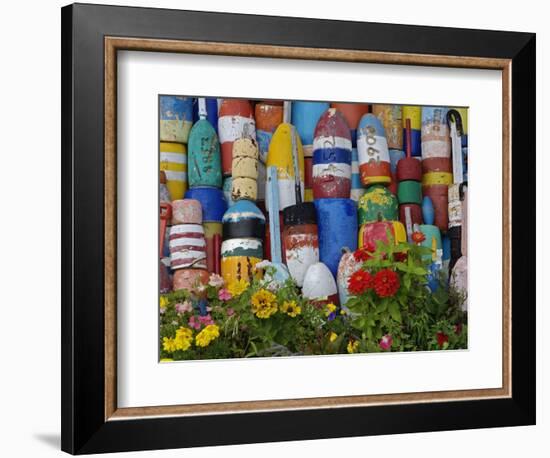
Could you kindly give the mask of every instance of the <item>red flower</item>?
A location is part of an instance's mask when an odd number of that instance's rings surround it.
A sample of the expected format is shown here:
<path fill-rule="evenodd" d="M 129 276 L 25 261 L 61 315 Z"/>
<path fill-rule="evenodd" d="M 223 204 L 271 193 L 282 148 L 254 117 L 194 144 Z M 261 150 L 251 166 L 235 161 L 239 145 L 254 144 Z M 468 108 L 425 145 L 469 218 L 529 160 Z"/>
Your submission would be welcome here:
<path fill-rule="evenodd" d="M 413 242 L 419 244 L 423 242 L 426 238 L 424 234 L 423 233 L 419 231 L 416 231 L 411 234 L 411 238 Z"/>
<path fill-rule="evenodd" d="M 437 332 L 437 342 L 439 347 L 442 348 L 444 344 L 445 343 L 449 341 L 449 338 L 445 333 L 441 332 Z"/>
<path fill-rule="evenodd" d="M 405 262 L 407 259 L 407 253 L 405 252 L 397 252 L 392 256 L 394 256 L 394 260 L 397 262 Z"/>
<path fill-rule="evenodd" d="M 352 274 L 348 281 L 348 288 L 350 293 L 354 295 L 360 294 L 372 287 L 373 279 L 372 275 L 368 272 L 364 270 L 360 269 Z"/>
<path fill-rule="evenodd" d="M 462 332 L 462 323 L 459 323 L 454 326 L 454 328 L 455 334 L 460 335 Z"/>
<path fill-rule="evenodd" d="M 379 297 L 389 297 L 394 296 L 400 287 L 400 283 L 398 275 L 394 271 L 390 269 L 382 269 L 375 275 L 374 280 L 374 289 L 376 293 Z"/>
<path fill-rule="evenodd" d="M 362 262 L 366 261 L 372 257 L 372 253 L 376 252 L 376 247 L 373 243 L 369 241 L 365 246 L 357 250 L 353 253 L 353 255 L 356 261 L 361 262 Z"/>

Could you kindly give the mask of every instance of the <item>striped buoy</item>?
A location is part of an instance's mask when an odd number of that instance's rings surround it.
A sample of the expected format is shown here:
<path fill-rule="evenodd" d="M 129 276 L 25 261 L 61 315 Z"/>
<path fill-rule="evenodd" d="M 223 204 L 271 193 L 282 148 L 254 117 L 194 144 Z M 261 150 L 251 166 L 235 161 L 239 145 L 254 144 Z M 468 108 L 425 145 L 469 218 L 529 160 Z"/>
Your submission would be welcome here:
<path fill-rule="evenodd" d="M 380 119 L 384 127 L 388 146 L 391 149 L 403 150 L 403 141 L 402 128 L 403 124 L 402 107 L 401 105 L 388 105 L 372 104 L 372 113 Z"/>
<path fill-rule="evenodd" d="M 321 115 L 314 132 L 313 157 L 313 193 L 314 199 L 327 198 L 349 198 L 351 189 L 351 150 L 352 146 L 350 130 L 342 114 L 334 108 L 331 108 Z"/>
<path fill-rule="evenodd" d="M 213 127 L 207 119 L 201 119 L 193 125 L 190 133 L 188 147 L 188 179 L 190 187 L 203 186 L 211 186 L 221 188 L 222 184 L 221 161 L 219 141 L 216 133 Z"/>
<path fill-rule="evenodd" d="M 185 145 L 178 143 L 160 142 L 160 170 L 163 171 L 166 177 L 166 185 L 173 200 L 182 199 L 187 188 L 187 151 Z"/>
<path fill-rule="evenodd" d="M 258 144 L 259 154 L 259 159 L 265 164 L 267 157 L 269 146 L 272 136 L 279 124 L 283 123 L 283 102 L 279 101 L 264 101 L 256 103 L 255 108 L 256 136 Z"/>
<path fill-rule="evenodd" d="M 171 265 L 171 269 L 192 268 L 199 268 L 206 269 L 206 245 L 204 237 L 204 231 L 201 224 L 179 224 L 173 225 L 170 229 L 170 237 L 169 241 Z"/>
<path fill-rule="evenodd" d="M 265 235 L 265 218 L 263 214 L 254 203 L 248 200 L 239 200 L 230 208 L 226 212 L 223 217 L 223 228 L 221 254 L 221 273 L 227 284 L 242 279 L 250 281 L 255 264 L 261 261 L 263 254 L 263 239 Z"/>
<path fill-rule="evenodd" d="M 177 96 L 160 96 L 160 140 L 163 142 L 170 142 L 187 143 L 193 120 L 193 98 Z"/>
<path fill-rule="evenodd" d="M 258 160 L 258 147 L 255 140 L 248 138 L 237 139 L 233 144 L 232 177 L 232 197 L 234 201 L 244 199 L 255 201 L 257 196 Z"/>
<path fill-rule="evenodd" d="M 276 130 L 270 143 L 266 166 L 268 167 L 273 166 L 277 168 L 277 172 L 279 192 L 279 202 L 281 211 L 288 206 L 296 204 L 296 188 L 295 169 L 292 151 L 293 145 L 292 134 L 293 126 L 287 123 L 282 123 Z M 302 145 L 299 136 L 295 132 L 294 140 L 300 173 L 300 180 L 301 198 L 304 199 L 304 159 Z"/>
<path fill-rule="evenodd" d="M 391 181 L 391 171 L 388 147 L 384 129 L 379 119 L 372 114 L 366 114 L 361 119 L 359 125 L 357 145 L 359 161 L 359 168 L 362 183 L 366 186 L 379 183 L 388 185 Z"/>
<path fill-rule="evenodd" d="M 320 260 L 327 265 L 334 276 L 336 275 L 343 248 L 346 247 L 351 250 L 357 249 L 357 211 L 356 204 L 352 199 L 334 198 L 320 199 L 315 200 L 315 205 L 317 213 Z"/>
<path fill-rule="evenodd" d="M 334 303 L 335 305 L 339 304 L 337 286 L 333 275 L 327 266 L 322 262 L 317 262 L 309 267 L 306 273 L 303 284 L 302 291 L 303 296 L 313 302 L 318 306 L 329 303 Z"/>
<path fill-rule="evenodd" d="M 438 157 L 450 158 L 451 154 L 451 148 L 449 132 L 446 117 L 448 109 L 445 107 L 422 107 L 421 145 L 423 159 Z"/>
<path fill-rule="evenodd" d="M 198 200 L 187 198 L 186 199 L 176 200 L 172 201 L 172 219 L 171 221 L 172 225 L 185 224 L 201 224 L 203 220 L 201 204 Z"/>
<path fill-rule="evenodd" d="M 359 170 L 358 152 L 356 147 L 352 148 L 351 165 L 351 187 L 350 196 L 352 200 L 358 202 L 361 197 L 365 194 L 366 190 L 361 181 L 361 176 Z"/>
<path fill-rule="evenodd" d="M 411 146 L 411 156 L 416 157 L 421 157 L 421 128 L 422 108 L 419 106 L 402 106 L 402 115 L 403 123 L 402 127 L 403 131 L 403 149 L 407 151 L 408 143 L 406 132 L 406 120 L 409 119 L 411 126 L 410 142 Z"/>
<path fill-rule="evenodd" d="M 250 137 L 255 139 L 256 131 L 252 108 L 249 100 L 239 99 L 223 99 L 219 110 L 218 127 L 219 140 L 221 144 L 222 168 L 223 175 L 231 175 L 232 157 L 232 149 L 234 141 L 243 137 Z"/>
<path fill-rule="evenodd" d="M 227 209 L 227 205 L 224 194 L 219 188 L 202 186 L 189 189 L 185 195 L 186 199 L 195 199 L 200 202 L 202 209 L 202 222 L 221 222 L 224 214 Z"/>
<path fill-rule="evenodd" d="M 282 248 L 285 255 L 284 259 L 291 276 L 299 287 L 302 287 L 306 272 L 309 266 L 319 261 L 319 246 L 317 220 L 315 207 L 313 203 L 303 203 L 288 207 L 283 212 L 284 229 L 282 236 Z"/>
<path fill-rule="evenodd" d="M 381 185 L 373 185 L 368 188 L 366 192 L 359 201 L 358 206 L 358 219 L 359 225 L 371 222 L 380 221 L 389 221 L 397 219 L 398 211 L 398 201 L 395 195 L 390 192 L 387 188 Z"/>
<path fill-rule="evenodd" d="M 360 228 L 358 242 L 359 248 L 366 247 L 376 247 L 376 242 L 379 241 L 386 243 L 390 241 L 389 236 L 393 240 L 396 245 L 406 241 L 407 237 L 405 228 L 401 222 L 397 221 L 380 221 L 363 224 Z"/>
<path fill-rule="evenodd" d="M 291 107 L 291 123 L 295 126 L 303 147 L 305 179 L 305 190 L 304 195 L 305 201 L 313 202 L 312 181 L 313 157 L 313 141 L 315 128 L 322 114 L 330 107 L 329 103 L 321 102 L 293 101 Z"/>

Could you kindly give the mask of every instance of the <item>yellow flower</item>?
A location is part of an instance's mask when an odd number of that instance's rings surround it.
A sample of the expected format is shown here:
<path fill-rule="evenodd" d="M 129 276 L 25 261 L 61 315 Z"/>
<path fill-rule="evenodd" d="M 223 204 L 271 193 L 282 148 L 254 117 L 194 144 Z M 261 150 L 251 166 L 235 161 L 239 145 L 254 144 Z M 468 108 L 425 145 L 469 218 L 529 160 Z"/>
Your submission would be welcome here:
<path fill-rule="evenodd" d="M 212 341 L 219 337 L 220 333 L 219 332 L 219 327 L 216 325 L 208 325 L 201 331 L 196 335 L 195 340 L 196 345 L 200 347 L 205 347 L 209 345 Z"/>
<path fill-rule="evenodd" d="M 171 358 L 162 358 L 161 357 L 160 362 L 170 362 L 175 361 Z"/>
<path fill-rule="evenodd" d="M 174 338 L 164 337 L 163 340 L 163 350 L 169 353 L 172 353 L 177 350 L 177 346 Z"/>
<path fill-rule="evenodd" d="M 264 289 L 262 289 L 253 294 L 251 299 L 252 309 L 253 313 L 259 318 L 266 319 L 272 315 L 277 312 L 276 296 L 272 293 Z"/>
<path fill-rule="evenodd" d="M 330 342 L 334 342 L 338 337 L 338 336 L 335 332 L 331 332 L 329 335 L 329 340 Z"/>
<path fill-rule="evenodd" d="M 169 299 L 165 296 L 160 296 L 159 303 L 160 303 L 160 307 L 161 309 L 165 309 L 168 305 L 169 303 Z"/>
<path fill-rule="evenodd" d="M 284 301 L 282 305 L 280 307 L 281 312 L 285 313 L 289 316 L 293 318 L 301 314 L 301 307 L 296 304 L 296 301 L 292 300 L 293 301 Z"/>
<path fill-rule="evenodd" d="M 239 279 L 234 281 L 229 284 L 227 288 L 230 293 L 231 293 L 232 297 L 237 297 L 243 293 L 249 286 L 249 283 L 243 279 Z"/>
<path fill-rule="evenodd" d="M 178 350 L 184 351 L 190 348 L 193 338 L 193 334 L 191 329 L 183 327 L 180 327 L 176 332 L 175 340 L 176 344 Z"/>
<path fill-rule="evenodd" d="M 337 307 L 332 303 L 330 303 L 326 305 L 326 309 L 325 314 L 327 317 L 332 314 L 332 313 L 336 311 Z"/>
<path fill-rule="evenodd" d="M 359 347 L 359 341 L 355 340 L 351 340 L 348 342 L 347 349 L 348 353 L 356 353 Z"/>

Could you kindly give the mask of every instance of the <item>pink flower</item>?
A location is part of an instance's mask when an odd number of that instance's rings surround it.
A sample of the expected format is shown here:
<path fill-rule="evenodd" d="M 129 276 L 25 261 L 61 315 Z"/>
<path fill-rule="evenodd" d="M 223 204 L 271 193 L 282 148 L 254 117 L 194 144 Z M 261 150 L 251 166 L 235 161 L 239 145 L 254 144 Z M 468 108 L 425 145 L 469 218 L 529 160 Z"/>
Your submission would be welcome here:
<path fill-rule="evenodd" d="M 234 315 L 235 312 L 233 308 L 229 307 L 228 309 L 227 307 L 227 316 L 231 316 Z"/>
<path fill-rule="evenodd" d="M 223 288 L 218 291 L 218 296 L 219 300 L 226 301 L 230 300 L 232 297 L 231 293 L 227 290 L 228 289 Z"/>
<path fill-rule="evenodd" d="M 388 350 L 391 348 L 393 341 L 392 336 L 389 334 L 387 334 L 383 336 L 379 343 L 380 348 L 383 350 Z"/>
<path fill-rule="evenodd" d="M 201 323 L 200 321 L 196 319 L 195 315 L 194 315 L 189 318 L 188 325 L 192 328 L 196 329 L 197 330 L 201 328 Z"/>
<path fill-rule="evenodd" d="M 209 285 L 213 287 L 222 287 L 224 284 L 224 279 L 220 275 L 213 273 L 212 273 L 209 278 Z"/>
<path fill-rule="evenodd" d="M 175 309 L 177 313 L 182 314 L 187 312 L 191 312 L 193 309 L 191 302 L 187 300 L 182 303 L 179 303 L 175 304 Z"/>
<path fill-rule="evenodd" d="M 212 318 L 210 314 L 203 316 L 199 316 L 199 321 L 202 325 L 206 326 L 215 324 L 214 320 Z"/>

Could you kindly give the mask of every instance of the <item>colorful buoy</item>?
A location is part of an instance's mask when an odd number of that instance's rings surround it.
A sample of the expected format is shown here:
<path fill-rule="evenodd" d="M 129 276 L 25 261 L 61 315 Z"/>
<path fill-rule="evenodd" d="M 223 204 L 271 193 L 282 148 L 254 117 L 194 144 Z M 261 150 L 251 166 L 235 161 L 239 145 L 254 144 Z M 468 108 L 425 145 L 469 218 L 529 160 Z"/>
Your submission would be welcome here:
<path fill-rule="evenodd" d="M 250 137 L 255 139 L 256 133 L 255 123 L 251 104 L 248 100 L 240 99 L 223 99 L 219 109 L 218 128 L 219 140 L 221 144 L 222 168 L 223 175 L 231 175 L 232 157 L 232 152 L 233 142 L 238 139 L 245 137 Z"/>
<path fill-rule="evenodd" d="M 177 96 L 160 96 L 160 140 L 163 142 L 172 142 L 187 143 L 193 120 L 193 98 Z"/>
<path fill-rule="evenodd" d="M 171 221 L 172 225 L 185 224 L 201 224 L 203 220 L 201 204 L 198 200 L 187 198 L 186 199 L 176 200 L 172 201 L 172 217 Z"/>
<path fill-rule="evenodd" d="M 366 192 L 359 201 L 358 206 L 358 221 L 360 225 L 370 222 L 392 220 L 396 220 L 398 213 L 398 201 L 395 195 L 390 192 L 387 188 L 381 185 L 373 185 L 368 188 Z"/>
<path fill-rule="evenodd" d="M 257 196 L 258 160 L 258 148 L 255 140 L 248 138 L 237 139 L 233 144 L 232 177 L 232 197 L 234 201 L 244 199 L 255 201 Z"/>
<path fill-rule="evenodd" d="M 391 149 L 403 150 L 403 139 L 402 130 L 403 122 L 402 105 L 387 105 L 373 104 L 372 109 L 372 113 L 380 119 L 384 127 L 388 146 Z"/>
<path fill-rule="evenodd" d="M 216 133 L 213 127 L 207 119 L 201 119 L 193 125 L 190 133 L 188 147 L 188 179 L 190 187 L 203 186 L 211 186 L 221 188 L 222 184 L 221 161 L 219 141 Z"/>
<path fill-rule="evenodd" d="M 358 243 L 359 248 L 376 246 L 376 242 L 379 241 L 387 243 L 392 239 L 396 245 L 407 240 L 406 231 L 402 223 L 398 221 L 378 221 L 364 224 L 360 227 Z"/>
<path fill-rule="evenodd" d="M 338 295 L 337 286 L 333 275 L 327 266 L 321 262 L 317 262 L 309 267 L 305 276 L 302 289 L 302 293 L 304 297 L 312 301 L 317 305 L 320 306 L 331 302 L 338 305 Z"/>
<path fill-rule="evenodd" d="M 389 154 L 387 141 L 385 135 L 384 127 L 378 118 L 372 114 L 362 116 L 359 126 L 357 145 L 359 161 L 359 167 L 362 183 L 366 186 L 373 184 L 384 184 L 388 185 L 391 181 L 391 171 Z"/>
<path fill-rule="evenodd" d="M 350 197 L 351 183 L 351 137 L 350 130 L 342 114 L 332 107 L 326 111 L 320 118 L 314 133 L 313 158 L 313 193 L 314 199 L 329 198 L 346 198 Z"/>
<path fill-rule="evenodd" d="M 282 237 L 283 251 L 285 255 L 285 262 L 291 276 L 296 282 L 298 286 L 302 287 L 306 272 L 309 266 L 319 261 L 319 246 L 317 220 L 315 207 L 313 203 L 303 203 L 285 208 L 283 212 L 284 229 Z"/>
<path fill-rule="evenodd" d="M 266 167 L 275 166 L 277 169 L 279 192 L 279 202 L 281 211 L 288 206 L 296 204 L 296 182 L 295 167 L 293 153 L 293 143 L 295 146 L 300 175 L 299 180 L 301 198 L 303 202 L 304 195 L 303 191 L 304 187 L 304 159 L 302 145 L 298 135 L 294 132 L 294 143 L 292 138 L 293 126 L 287 123 L 281 123 L 273 135 L 269 148 Z"/>
<path fill-rule="evenodd" d="M 227 209 L 227 203 L 224 194 L 219 188 L 202 186 L 189 189 L 185 195 L 186 199 L 195 199 L 200 202 L 202 209 L 202 222 L 221 222 L 224 214 Z"/>
<path fill-rule="evenodd" d="M 187 188 L 187 150 L 184 144 L 178 143 L 160 142 L 160 171 L 164 172 L 166 179 L 166 185 L 173 200 L 182 199 Z"/>
<path fill-rule="evenodd" d="M 351 250 L 357 249 L 357 213 L 356 204 L 352 199 L 333 198 L 328 199 L 319 199 L 315 201 L 315 205 L 317 212 L 320 260 L 328 267 L 334 276 L 336 275 L 343 248 L 346 247 Z"/>
<path fill-rule="evenodd" d="M 181 224 L 170 227 L 170 239 L 169 243 L 170 251 L 171 266 L 172 270 L 184 268 L 199 268 L 206 269 L 206 245 L 204 237 L 204 231 L 201 224 Z"/>

